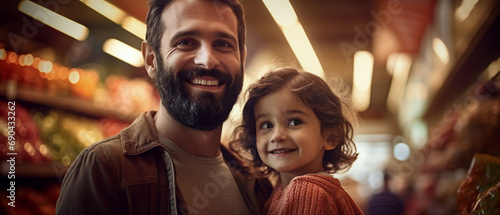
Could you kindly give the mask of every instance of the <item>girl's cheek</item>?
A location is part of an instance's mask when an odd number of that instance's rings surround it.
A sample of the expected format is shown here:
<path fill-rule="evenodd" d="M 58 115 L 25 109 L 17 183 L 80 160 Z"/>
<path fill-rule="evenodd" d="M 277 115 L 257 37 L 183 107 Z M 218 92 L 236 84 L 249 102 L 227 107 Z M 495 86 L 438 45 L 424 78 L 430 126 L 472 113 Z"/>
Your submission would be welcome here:
<path fill-rule="evenodd" d="M 263 150 L 267 147 L 264 141 L 263 143 L 262 140 L 257 137 L 257 142 L 256 140 L 257 145 L 257 149 L 259 154 L 263 153 L 266 150 Z"/>

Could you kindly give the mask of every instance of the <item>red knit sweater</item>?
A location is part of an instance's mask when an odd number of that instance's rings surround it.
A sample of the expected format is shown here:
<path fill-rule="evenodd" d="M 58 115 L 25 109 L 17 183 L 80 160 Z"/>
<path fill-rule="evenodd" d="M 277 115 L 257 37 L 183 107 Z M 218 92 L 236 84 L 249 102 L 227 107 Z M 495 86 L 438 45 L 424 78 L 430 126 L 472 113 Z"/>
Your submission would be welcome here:
<path fill-rule="evenodd" d="M 266 203 L 265 210 L 267 214 L 278 215 L 307 215 L 312 214 L 316 215 L 327 214 L 331 215 L 336 214 L 348 215 L 353 214 L 363 214 L 359 208 L 346 191 L 342 187 L 338 179 L 326 174 L 307 174 L 309 175 L 297 176 L 284 188 L 280 185 L 277 186 Z"/>

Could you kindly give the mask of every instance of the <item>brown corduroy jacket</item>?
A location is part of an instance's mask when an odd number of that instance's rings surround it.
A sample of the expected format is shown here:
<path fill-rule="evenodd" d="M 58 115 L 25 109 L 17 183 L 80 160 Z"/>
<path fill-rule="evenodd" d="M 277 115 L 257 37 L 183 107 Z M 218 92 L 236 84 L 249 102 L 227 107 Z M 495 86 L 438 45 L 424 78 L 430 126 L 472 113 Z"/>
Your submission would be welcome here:
<path fill-rule="evenodd" d="M 64 215 L 73 214 L 184 214 L 185 205 L 176 185 L 172 162 L 164 147 L 159 141 L 153 119 L 156 112 L 150 111 L 141 115 L 129 126 L 116 135 L 105 139 L 83 150 L 68 169 L 63 181 L 59 198 L 56 207 L 56 214 Z M 240 172 L 241 168 L 238 161 L 225 147 L 221 146 L 223 157 L 229 165 L 238 186 L 247 204 L 249 211 L 253 214 L 260 214 L 263 204 L 270 194 L 272 187 L 267 179 L 256 179 Z"/>

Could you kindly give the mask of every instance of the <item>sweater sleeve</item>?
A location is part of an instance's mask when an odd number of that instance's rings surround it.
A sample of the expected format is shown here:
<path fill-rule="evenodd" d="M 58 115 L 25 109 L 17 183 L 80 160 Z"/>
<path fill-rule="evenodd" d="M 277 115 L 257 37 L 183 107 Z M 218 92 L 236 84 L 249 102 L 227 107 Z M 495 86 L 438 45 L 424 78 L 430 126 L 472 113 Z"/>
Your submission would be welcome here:
<path fill-rule="evenodd" d="M 310 214 L 327 214 L 327 211 L 331 210 L 331 205 L 327 204 L 329 196 L 324 190 L 314 184 L 310 183 L 292 183 L 286 188 L 286 192 L 283 193 L 283 205 L 281 206 L 283 214 L 291 214 L 295 215 Z"/>

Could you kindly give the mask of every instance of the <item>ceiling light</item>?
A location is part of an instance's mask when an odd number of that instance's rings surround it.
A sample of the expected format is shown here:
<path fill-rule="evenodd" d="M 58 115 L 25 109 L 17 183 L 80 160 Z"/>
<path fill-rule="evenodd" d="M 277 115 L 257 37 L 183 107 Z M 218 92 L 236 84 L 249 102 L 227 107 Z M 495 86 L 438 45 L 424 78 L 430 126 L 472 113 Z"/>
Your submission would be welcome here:
<path fill-rule="evenodd" d="M 103 51 L 129 64 L 136 67 L 142 67 L 144 64 L 141 51 L 138 50 L 116 39 L 107 39 L 103 45 Z"/>
<path fill-rule="evenodd" d="M 126 15 L 126 13 L 122 11 L 122 10 L 108 2 L 103 0 L 81 0 L 81 2 L 85 4 L 89 7 L 96 11 L 107 18 L 116 23 L 121 23 L 124 18 Z"/>
<path fill-rule="evenodd" d="M 465 21 L 469 16 L 471 12 L 474 8 L 478 0 L 462 0 L 462 2 L 460 6 L 456 9 L 455 14 L 456 18 L 461 22 Z"/>
<path fill-rule="evenodd" d="M 449 54 L 448 50 L 446 46 L 442 40 L 436 37 L 434 38 L 433 39 L 432 46 L 434 51 L 443 63 L 446 64 L 449 62 Z"/>
<path fill-rule="evenodd" d="M 19 3 L 18 7 L 19 11 L 20 11 L 33 18 L 73 38 L 77 40 L 81 41 L 85 40 L 88 36 L 89 31 L 88 28 L 76 22 L 58 14 L 48 9 L 28 0 L 24 0 Z"/>
<path fill-rule="evenodd" d="M 119 25 L 124 29 L 128 31 L 138 37 L 144 40 L 146 32 L 146 27 L 145 23 L 129 15 L 124 11 L 110 3 L 104 0 L 79 0 L 97 12 Z"/>
<path fill-rule="evenodd" d="M 313 73 L 317 75 L 322 78 L 324 78 L 324 73 L 323 69 L 307 36 L 305 32 L 299 22 L 294 25 L 289 27 L 281 28 L 291 48 L 298 60 L 300 64 L 305 71 Z"/>
<path fill-rule="evenodd" d="M 359 111 L 364 111 L 368 108 L 370 103 L 371 89 L 374 59 L 372 54 L 367 51 L 359 51 L 354 54 L 354 61 L 353 84 L 353 88 L 352 95 L 355 108 Z"/>
<path fill-rule="evenodd" d="M 285 37 L 301 66 L 303 70 L 317 75 L 322 78 L 325 78 L 324 71 L 310 42 L 301 24 L 300 23 L 292 6 L 288 0 L 262 0 L 274 19 L 280 27 Z"/>
<path fill-rule="evenodd" d="M 399 53 L 392 53 L 388 55 L 386 63 L 386 69 L 388 73 L 388 74 L 392 76 L 394 74 L 394 70 Z"/>
<path fill-rule="evenodd" d="M 400 102 L 403 97 L 406 86 L 411 65 L 412 61 L 411 57 L 407 54 L 400 53 L 397 57 L 394 68 L 394 72 L 388 96 L 387 102 L 387 106 L 391 111 L 396 112 L 399 106 Z"/>
<path fill-rule="evenodd" d="M 294 10 L 293 7 L 288 0 L 263 0 L 263 2 L 270 12 L 274 19 L 278 24 L 281 27 L 291 26 L 297 23 L 298 19 Z"/>
<path fill-rule="evenodd" d="M 126 16 L 121 23 L 122 28 L 123 28 L 136 36 L 144 40 L 147 29 L 146 24 L 131 16 Z"/>
<path fill-rule="evenodd" d="M 482 76 L 486 78 L 486 80 L 490 80 L 494 78 L 500 71 L 500 58 L 495 59 L 497 60 L 492 61 L 484 71 L 482 74 Z"/>

